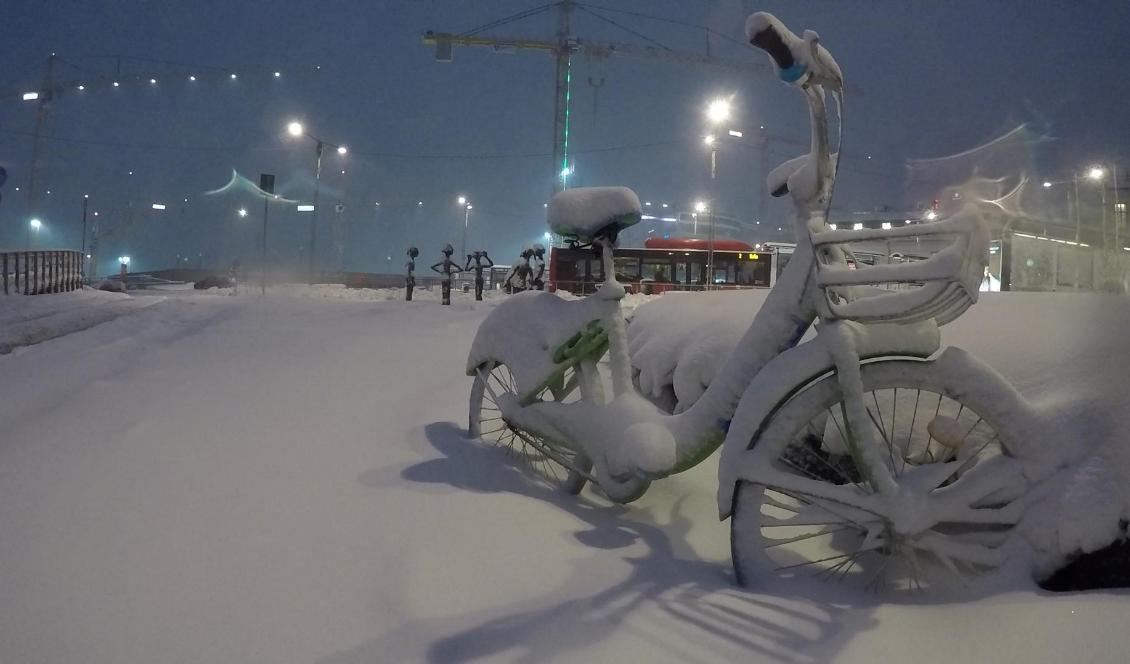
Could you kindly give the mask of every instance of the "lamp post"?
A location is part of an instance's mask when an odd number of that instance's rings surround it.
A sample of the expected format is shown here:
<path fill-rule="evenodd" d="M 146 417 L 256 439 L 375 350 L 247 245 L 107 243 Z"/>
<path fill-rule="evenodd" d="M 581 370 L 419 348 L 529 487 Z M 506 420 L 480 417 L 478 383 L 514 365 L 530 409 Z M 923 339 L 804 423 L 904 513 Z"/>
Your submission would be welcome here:
<path fill-rule="evenodd" d="M 466 240 L 469 224 L 469 214 L 473 207 L 465 196 L 459 196 L 457 199 L 457 203 L 464 208 L 464 225 L 462 230 L 462 234 L 460 256 L 465 256 Z"/>
<path fill-rule="evenodd" d="M 88 194 L 84 194 L 83 198 L 82 213 L 82 227 L 81 250 L 82 254 L 86 254 L 87 217 L 89 196 Z"/>
<path fill-rule="evenodd" d="M 339 155 L 347 154 L 347 147 L 326 142 L 308 133 L 300 122 L 292 121 L 287 126 L 287 131 L 292 136 L 298 137 L 305 136 L 315 142 L 315 186 L 313 200 L 313 212 L 310 223 L 310 239 L 308 281 L 312 285 L 314 278 L 316 247 L 316 225 L 318 213 L 318 201 L 320 189 L 320 176 L 323 152 L 326 145 L 335 148 Z"/>
<path fill-rule="evenodd" d="M 709 218 L 707 271 L 708 277 L 706 286 L 707 290 L 712 289 L 714 278 L 714 262 L 715 222 L 717 202 L 717 163 L 718 141 L 713 133 L 708 133 L 704 140 L 705 145 L 710 149 L 710 200 L 708 206 Z M 729 119 L 731 111 L 731 103 L 729 98 L 716 98 L 707 105 L 706 116 L 708 123 L 713 130 Z"/>

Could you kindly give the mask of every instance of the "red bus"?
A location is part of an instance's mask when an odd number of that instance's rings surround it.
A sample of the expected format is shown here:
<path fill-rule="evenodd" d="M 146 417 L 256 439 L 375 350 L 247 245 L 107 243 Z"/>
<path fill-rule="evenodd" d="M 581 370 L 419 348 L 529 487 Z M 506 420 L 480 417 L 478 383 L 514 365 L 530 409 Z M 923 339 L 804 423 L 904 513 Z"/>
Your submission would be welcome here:
<path fill-rule="evenodd" d="M 647 239 L 644 248 L 617 248 L 614 253 L 615 277 L 633 292 L 649 294 L 675 290 L 704 290 L 707 282 L 708 241 L 695 238 Z M 755 248 L 743 242 L 731 240 L 715 240 L 713 287 L 719 289 L 770 287 L 775 279 L 776 251 L 766 248 Z M 581 295 L 595 292 L 597 284 L 604 280 L 603 267 L 598 253 L 589 248 L 581 249 L 553 247 L 550 254 L 548 287 L 551 292 L 559 289 Z"/>

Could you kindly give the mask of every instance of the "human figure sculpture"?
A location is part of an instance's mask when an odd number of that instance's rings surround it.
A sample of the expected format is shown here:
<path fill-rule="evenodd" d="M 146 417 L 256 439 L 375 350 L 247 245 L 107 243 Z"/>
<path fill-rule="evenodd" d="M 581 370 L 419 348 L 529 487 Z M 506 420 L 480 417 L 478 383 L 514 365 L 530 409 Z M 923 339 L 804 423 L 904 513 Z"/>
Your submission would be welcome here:
<path fill-rule="evenodd" d="M 462 271 L 458 264 L 451 260 L 454 249 L 450 244 L 446 244 L 442 251 L 444 258 L 431 266 L 432 270 L 442 275 L 441 288 L 442 286 L 442 305 L 451 305 L 451 283 L 452 275 Z"/>
<path fill-rule="evenodd" d="M 415 267 L 415 263 L 414 259 L 420 254 L 416 247 L 412 246 L 407 249 L 408 260 L 406 264 L 406 268 L 405 285 L 406 289 L 405 298 L 406 301 L 412 301 L 412 297 L 415 284 L 415 278 L 414 273 Z"/>
<path fill-rule="evenodd" d="M 527 245 L 521 253 L 519 259 L 514 265 L 508 273 L 502 285 L 508 294 L 516 292 L 527 290 L 530 286 L 530 279 L 532 272 L 528 262 L 533 255 L 533 249 Z"/>
<path fill-rule="evenodd" d="M 471 261 L 474 260 L 475 264 L 473 268 L 475 272 L 475 297 L 476 301 L 481 301 L 484 286 L 483 269 L 493 267 L 494 263 L 489 257 L 486 251 L 474 251 L 473 254 L 467 255 L 466 265 L 464 269 L 468 271 L 472 269 Z M 483 265 L 482 260 L 486 260 L 486 265 Z"/>
<path fill-rule="evenodd" d="M 545 289 L 544 277 L 545 269 L 545 264 L 544 255 L 546 250 L 544 246 L 540 244 L 536 244 L 532 246 L 531 287 L 540 291 Z"/>

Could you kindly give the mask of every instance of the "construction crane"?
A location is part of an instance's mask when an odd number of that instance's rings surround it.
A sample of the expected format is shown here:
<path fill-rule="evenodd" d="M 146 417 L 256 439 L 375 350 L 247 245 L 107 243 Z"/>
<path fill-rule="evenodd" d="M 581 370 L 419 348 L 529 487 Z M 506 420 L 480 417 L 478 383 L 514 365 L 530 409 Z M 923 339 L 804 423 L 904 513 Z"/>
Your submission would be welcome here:
<path fill-rule="evenodd" d="M 616 55 L 694 65 L 703 65 L 764 76 L 771 72 L 763 60 L 751 61 L 673 50 L 602 15 L 599 11 L 617 11 L 572 0 L 560 0 L 516 14 L 459 34 L 429 31 L 423 35 L 423 43 L 434 46 L 436 59 L 445 62 L 453 61 L 453 46 L 487 47 L 500 51 L 513 49 L 541 51 L 552 54 L 556 61 L 553 163 L 554 194 L 566 188 L 571 171 L 569 155 L 570 114 L 573 56 L 580 54 L 596 60 Z M 550 41 L 521 37 L 499 37 L 479 36 L 480 32 L 552 10 L 557 9 L 558 27 L 555 39 Z M 573 35 L 571 21 L 574 10 L 578 10 L 651 42 L 651 45 L 586 40 Z M 642 16 L 633 12 L 620 12 Z M 691 26 L 705 30 L 704 26 Z"/>

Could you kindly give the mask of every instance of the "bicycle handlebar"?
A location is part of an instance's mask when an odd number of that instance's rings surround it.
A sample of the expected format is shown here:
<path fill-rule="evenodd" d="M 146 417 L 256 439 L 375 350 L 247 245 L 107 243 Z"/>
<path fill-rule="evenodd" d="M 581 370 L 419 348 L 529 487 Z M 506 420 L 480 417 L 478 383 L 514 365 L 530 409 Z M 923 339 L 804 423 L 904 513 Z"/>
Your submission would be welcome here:
<path fill-rule="evenodd" d="M 766 52 L 773 61 L 780 79 L 787 83 L 802 87 L 809 83 L 829 88 L 832 92 L 841 92 L 843 87 L 842 73 L 831 54 L 821 45 L 818 34 L 807 29 L 802 36 L 796 35 L 774 16 L 765 12 L 758 12 L 748 18 L 746 24 L 746 34 L 750 44 Z"/>
<path fill-rule="evenodd" d="M 749 17 L 746 24 L 746 33 L 750 44 L 766 52 L 773 60 L 778 70 L 779 77 L 786 82 L 793 83 L 800 81 L 810 70 L 802 58 L 798 58 L 794 47 L 803 47 L 803 41 L 775 17 L 765 12 L 757 12 Z"/>

